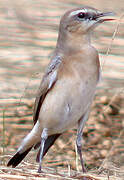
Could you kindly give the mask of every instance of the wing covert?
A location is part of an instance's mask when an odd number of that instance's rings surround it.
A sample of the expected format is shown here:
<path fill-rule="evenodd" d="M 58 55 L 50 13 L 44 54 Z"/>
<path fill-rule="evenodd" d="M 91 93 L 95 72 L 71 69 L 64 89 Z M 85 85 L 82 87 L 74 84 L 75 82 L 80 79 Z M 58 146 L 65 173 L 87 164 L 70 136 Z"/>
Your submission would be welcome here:
<path fill-rule="evenodd" d="M 40 110 L 40 109 L 45 98 L 48 92 L 53 86 L 57 80 L 57 72 L 58 68 L 61 63 L 61 59 L 60 56 L 56 56 L 56 57 L 52 59 L 52 60 L 48 66 L 46 70 L 45 75 L 44 75 L 39 88 L 38 91 L 35 101 L 34 108 L 33 118 L 34 124 L 37 122 Z"/>

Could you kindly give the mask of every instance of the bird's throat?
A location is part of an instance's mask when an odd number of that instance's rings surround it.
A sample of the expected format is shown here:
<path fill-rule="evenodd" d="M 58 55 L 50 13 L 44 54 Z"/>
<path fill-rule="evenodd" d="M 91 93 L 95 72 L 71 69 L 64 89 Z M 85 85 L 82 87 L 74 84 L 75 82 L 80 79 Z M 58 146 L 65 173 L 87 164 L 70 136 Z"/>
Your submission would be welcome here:
<path fill-rule="evenodd" d="M 57 47 L 56 48 L 58 52 L 65 53 L 76 53 L 80 51 L 86 47 L 87 46 L 89 46 L 91 41 L 90 40 L 90 34 L 88 34 L 78 35 L 80 36 L 73 34 L 69 35 L 63 36 L 61 38 L 61 35 L 59 35 L 57 43 Z"/>

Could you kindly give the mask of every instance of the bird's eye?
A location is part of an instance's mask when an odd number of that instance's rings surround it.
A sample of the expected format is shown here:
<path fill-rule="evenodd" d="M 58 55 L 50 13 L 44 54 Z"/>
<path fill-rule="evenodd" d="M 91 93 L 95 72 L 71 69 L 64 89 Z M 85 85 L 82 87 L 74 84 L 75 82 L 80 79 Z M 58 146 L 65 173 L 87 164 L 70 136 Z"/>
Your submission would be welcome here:
<path fill-rule="evenodd" d="M 78 14 L 78 18 L 84 18 L 85 17 L 85 13 L 84 12 L 81 12 Z"/>

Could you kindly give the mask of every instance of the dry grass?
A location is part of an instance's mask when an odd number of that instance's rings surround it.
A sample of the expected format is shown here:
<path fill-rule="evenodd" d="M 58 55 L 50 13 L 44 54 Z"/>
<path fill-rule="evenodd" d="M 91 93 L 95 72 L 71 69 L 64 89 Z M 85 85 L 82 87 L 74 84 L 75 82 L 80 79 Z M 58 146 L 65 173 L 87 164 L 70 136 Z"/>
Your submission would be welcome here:
<path fill-rule="evenodd" d="M 32 180 L 37 179 L 37 180 L 46 179 L 70 179 L 68 180 L 77 179 L 83 179 L 83 177 L 87 177 L 88 179 L 89 180 L 121 180 L 121 178 L 115 176 L 107 175 L 109 174 L 98 175 L 98 173 L 94 172 L 89 172 L 85 174 L 72 170 L 69 167 L 68 169 L 60 168 L 56 171 L 56 169 L 52 168 L 43 168 L 43 173 L 39 174 L 38 172 L 37 174 L 38 165 L 35 165 L 28 162 L 23 162 L 23 163 L 14 169 L 13 168 L 9 168 L 3 165 L 0 168 L 0 178 L 3 179 L 13 180 L 18 179 L 28 179 Z"/>
<path fill-rule="evenodd" d="M 82 147 L 84 156 L 89 170 L 85 176 L 92 180 L 123 180 L 124 173 L 124 169 L 122 158 L 124 154 L 121 146 L 123 143 L 124 135 L 123 124 L 122 120 L 124 116 L 124 97 L 122 92 L 120 91 L 114 95 L 107 93 L 109 92 L 102 91 L 101 94 L 97 95 L 94 101 L 90 117 L 84 130 L 84 137 L 85 141 Z M 65 179 L 82 179 L 85 175 L 79 172 L 80 167 L 80 163 L 76 154 L 74 144 L 75 140 L 76 132 L 75 130 L 71 130 L 63 135 L 55 144 L 50 150 L 46 156 L 43 162 L 43 174 L 37 174 L 38 165 L 34 163 L 34 156 L 36 156 L 36 152 L 31 152 L 27 158 L 17 167 L 15 169 L 6 167 L 6 163 L 10 157 L 10 155 L 4 155 L 9 154 L 8 151 L 13 154 L 16 150 L 12 148 L 19 143 L 17 143 L 20 137 L 13 135 L 7 146 L 7 141 L 4 142 L 3 154 L 0 158 L 1 159 L 0 176 L 3 179 Z M 4 135 L 6 135 L 5 126 L 4 128 Z M 12 143 L 15 138 L 15 145 Z M 22 138 L 24 135 L 22 131 Z M 102 94 L 107 94 L 106 96 Z M 3 138 L 6 140 L 6 137 Z M 92 133 L 93 127 L 94 129 Z M 21 111 L 21 109 L 18 110 Z M 14 125 L 13 128 L 14 131 Z"/>

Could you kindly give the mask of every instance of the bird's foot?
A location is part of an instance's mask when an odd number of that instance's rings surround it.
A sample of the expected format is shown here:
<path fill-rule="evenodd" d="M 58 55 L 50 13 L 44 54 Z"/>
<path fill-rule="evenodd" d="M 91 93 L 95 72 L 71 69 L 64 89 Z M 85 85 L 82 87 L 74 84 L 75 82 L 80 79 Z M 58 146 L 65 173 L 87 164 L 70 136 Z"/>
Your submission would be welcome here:
<path fill-rule="evenodd" d="M 40 169 L 42 169 L 41 165 L 39 165 L 38 172 L 38 173 L 42 173 L 44 172 Z"/>

